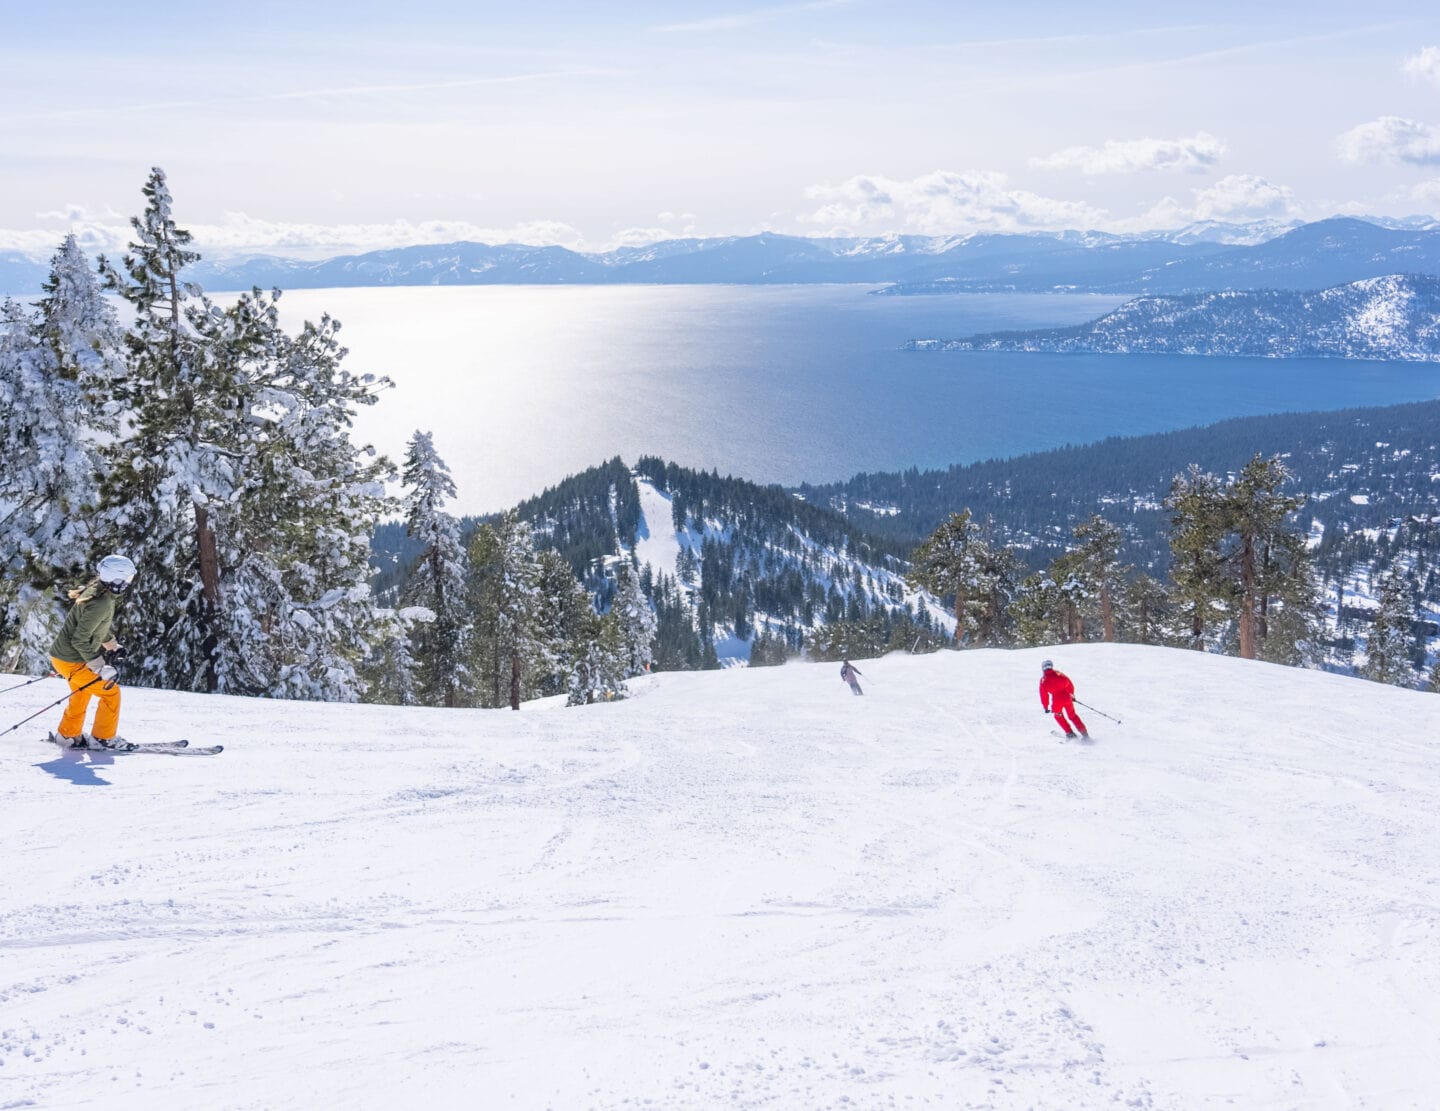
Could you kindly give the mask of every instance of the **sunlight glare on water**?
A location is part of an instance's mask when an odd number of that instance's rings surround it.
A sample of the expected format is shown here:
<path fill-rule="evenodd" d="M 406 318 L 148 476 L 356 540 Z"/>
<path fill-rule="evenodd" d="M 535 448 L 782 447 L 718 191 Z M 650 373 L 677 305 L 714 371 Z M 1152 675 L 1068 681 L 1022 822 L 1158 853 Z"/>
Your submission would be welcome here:
<path fill-rule="evenodd" d="M 1124 298 L 1074 294 L 871 297 L 864 286 L 477 286 L 337 289 L 288 292 L 280 303 L 287 328 L 327 311 L 341 321 L 350 369 L 389 375 L 397 385 L 357 417 L 355 435 L 399 461 L 414 429 L 430 430 L 460 489 L 452 510 L 467 514 L 500 510 L 575 472 L 619 454 L 632 464 L 641 453 L 765 482 L 830 481 L 865 471 L 940 466 L 1259 413 L 1386 404 L 1440 396 L 1440 366 L 1339 360 L 904 352 L 898 348 L 908 338 L 964 336 L 978 331 L 1069 325 L 1101 315 Z"/>

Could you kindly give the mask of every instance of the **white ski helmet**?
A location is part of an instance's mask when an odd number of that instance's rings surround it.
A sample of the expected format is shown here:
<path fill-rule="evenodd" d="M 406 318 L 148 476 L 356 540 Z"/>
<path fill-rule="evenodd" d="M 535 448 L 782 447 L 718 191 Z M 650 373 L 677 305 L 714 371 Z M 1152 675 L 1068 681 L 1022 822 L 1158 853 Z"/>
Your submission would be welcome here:
<path fill-rule="evenodd" d="M 99 561 L 96 570 L 101 582 L 113 590 L 120 591 L 127 589 L 137 574 L 135 564 L 129 558 L 119 554 L 110 554 Z"/>
<path fill-rule="evenodd" d="M 1053 662 L 1048 659 L 1042 661 L 1042 671 L 1053 670 Z"/>

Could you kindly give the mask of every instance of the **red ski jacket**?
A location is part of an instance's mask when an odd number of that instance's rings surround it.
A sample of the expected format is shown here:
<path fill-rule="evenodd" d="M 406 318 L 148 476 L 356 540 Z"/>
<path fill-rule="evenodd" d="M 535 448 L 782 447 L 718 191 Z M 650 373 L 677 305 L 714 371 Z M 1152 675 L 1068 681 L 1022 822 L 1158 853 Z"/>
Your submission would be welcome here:
<path fill-rule="evenodd" d="M 1039 684 L 1039 694 L 1042 707 L 1052 712 L 1073 702 L 1074 686 L 1071 680 L 1064 674 L 1051 668 L 1045 672 Z"/>

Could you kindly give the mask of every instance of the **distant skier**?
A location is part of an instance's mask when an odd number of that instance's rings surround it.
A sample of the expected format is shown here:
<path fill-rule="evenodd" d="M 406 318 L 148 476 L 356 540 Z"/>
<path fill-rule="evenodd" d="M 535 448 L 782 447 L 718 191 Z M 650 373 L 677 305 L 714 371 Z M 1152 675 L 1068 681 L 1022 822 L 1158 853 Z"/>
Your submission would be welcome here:
<path fill-rule="evenodd" d="M 863 694 L 857 677 L 863 674 L 846 658 L 842 663 L 841 677 L 849 686 L 853 693 L 858 696 Z"/>
<path fill-rule="evenodd" d="M 71 747 L 105 747 L 116 742 L 121 700 L 115 664 L 125 657 L 125 649 L 113 638 L 112 629 L 118 601 L 129 588 L 137 573 L 134 563 L 124 555 L 112 554 L 99 561 L 96 578 L 82 589 L 70 592 L 74 602 L 50 651 L 55 672 L 67 680 L 72 691 L 54 739 Z M 83 733 L 90 698 L 100 699 L 92 733 Z"/>
<path fill-rule="evenodd" d="M 1042 662 L 1043 675 L 1039 685 L 1039 696 L 1045 712 L 1051 714 L 1064 732 L 1067 739 L 1074 739 L 1077 735 L 1088 739 L 1089 734 L 1085 725 L 1076 712 L 1074 706 L 1074 685 L 1066 675 L 1054 669 L 1052 661 L 1047 659 Z"/>

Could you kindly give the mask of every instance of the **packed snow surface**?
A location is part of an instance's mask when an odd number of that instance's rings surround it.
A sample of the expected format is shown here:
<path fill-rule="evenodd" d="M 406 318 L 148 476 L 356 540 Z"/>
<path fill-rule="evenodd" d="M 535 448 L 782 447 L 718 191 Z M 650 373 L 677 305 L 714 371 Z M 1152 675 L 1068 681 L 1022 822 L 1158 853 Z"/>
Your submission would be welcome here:
<path fill-rule="evenodd" d="M 122 725 L 131 739 L 225 743 L 216 758 L 59 752 L 31 726 L 0 741 L 0 1108 L 555 1107 L 1431 1108 L 1440 1085 L 1440 698 L 1338 677 L 1180 651 L 1098 645 L 863 660 L 865 697 L 852 697 L 831 664 L 650 676 L 629 701 L 580 709 L 528 705 L 521 713 L 323 705 L 127 690 Z M 1035 693 L 1045 654 L 1120 725 L 1085 709 L 1096 743 L 1059 743 Z M 6 725 L 64 693 L 50 680 L 3 697 Z"/>

